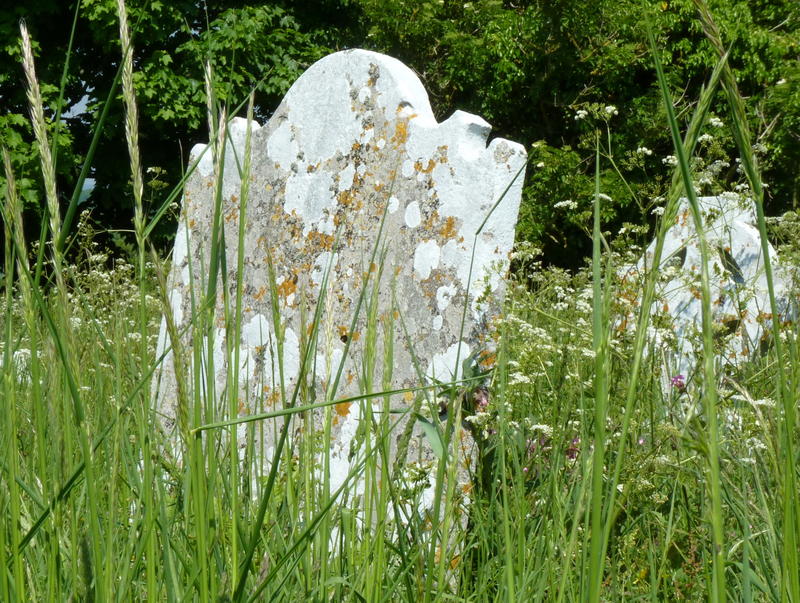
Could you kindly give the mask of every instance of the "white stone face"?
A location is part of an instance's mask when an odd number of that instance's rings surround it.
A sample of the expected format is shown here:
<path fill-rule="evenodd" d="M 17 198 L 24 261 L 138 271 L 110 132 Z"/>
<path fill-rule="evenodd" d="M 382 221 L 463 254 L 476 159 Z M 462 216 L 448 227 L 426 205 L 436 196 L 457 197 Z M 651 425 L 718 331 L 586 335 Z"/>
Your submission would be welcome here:
<path fill-rule="evenodd" d="M 719 333 L 715 340 L 719 362 L 737 365 L 750 360 L 758 353 L 762 338 L 772 324 L 768 317 L 771 313 L 760 239 L 752 201 L 731 193 L 714 197 L 703 197 L 699 199 L 710 257 L 709 266 L 712 316 Z M 669 390 L 669 376 L 681 375 L 690 382 L 697 369 L 697 359 L 701 353 L 702 310 L 700 281 L 701 257 L 698 236 L 688 202 L 684 199 L 677 215 L 676 222 L 669 230 L 665 239 L 660 270 L 663 275 L 652 310 L 653 314 L 665 315 L 671 322 L 676 345 L 666 346 L 665 354 L 667 365 L 664 370 L 664 387 Z M 784 315 L 789 311 L 789 294 L 788 283 L 775 251 L 770 244 L 769 251 L 779 312 Z M 624 278 L 631 283 L 652 264 L 655 245 L 653 241 L 637 265 L 630 268 Z M 663 338 L 654 331 L 652 337 L 659 346 Z M 629 325 L 635 323 L 635 317 L 629 317 Z"/>
<path fill-rule="evenodd" d="M 206 337 L 192 323 L 192 307 L 213 306 L 215 399 L 208 402 L 221 420 L 227 418 L 230 396 L 238 394 L 240 415 L 282 407 L 301 381 L 304 404 L 323 400 L 340 374 L 335 399 L 358 395 L 364 379 L 366 342 L 373 341 L 378 362 L 368 380 L 378 388 L 399 389 L 426 385 L 416 372 L 445 381 L 460 375 L 462 362 L 474 352 L 486 351 L 503 293 L 502 273 L 513 245 L 526 157 L 522 146 L 497 138 L 487 145 L 490 127 L 482 118 L 458 111 L 440 125 L 433 116 L 425 90 L 413 72 L 395 59 L 367 51 L 351 50 L 330 55 L 311 66 L 294 84 L 264 127 L 251 123 L 251 168 L 247 209 L 241 208 L 243 156 L 248 123 L 239 117 L 230 122 L 225 147 L 219 239 L 226 242 L 225 262 L 209 267 L 218 167 L 210 150 L 198 144 L 191 156 L 200 163 L 187 181 L 169 283 L 174 314 L 187 348 Z M 337 406 L 330 427 L 334 443 L 329 456 L 335 482 L 343 480 L 360 454 L 362 418 L 350 405 Z M 166 417 L 175 417 L 176 397 L 175 367 L 170 357 L 161 369 L 157 405 Z M 226 323 L 225 302 L 233 299 L 238 279 L 242 282 L 242 323 L 238 341 L 229 341 L 236 331 Z M 239 350 L 239 393 L 230 390 L 227 350 Z M 365 304 L 354 318 L 361 294 L 376 303 L 376 323 L 367 321 Z M 430 466 L 436 465 L 430 447 L 422 443 L 412 453 Z M 414 397 L 391 396 L 392 407 L 419 403 L 425 394 L 421 391 Z M 217 274 L 217 299 L 204 301 L 207 283 Z M 265 429 L 263 449 L 274 447 L 274 429 Z M 313 413 L 313 428 L 324 430 L 324 411 Z M 392 349 L 391 372 L 384 370 L 384 350 Z M 239 245 L 243 246 L 244 264 L 237 274 Z M 316 330 L 310 323 L 318 307 L 320 311 Z M 487 283 L 491 296 L 478 305 Z M 393 427 L 401 433 L 408 415 Z M 465 432 L 462 449 L 469 449 L 469 434 Z M 158 341 L 165 350 L 165 326 Z M 308 348 L 306 370 L 300 372 Z M 465 476 L 468 457 L 462 459 Z"/>
<path fill-rule="evenodd" d="M 429 371 L 428 376 L 444 382 L 448 382 L 452 379 L 457 379 L 462 376 L 461 363 L 470 356 L 471 349 L 467 343 L 462 341 L 455 343 L 442 353 L 434 355 Z"/>

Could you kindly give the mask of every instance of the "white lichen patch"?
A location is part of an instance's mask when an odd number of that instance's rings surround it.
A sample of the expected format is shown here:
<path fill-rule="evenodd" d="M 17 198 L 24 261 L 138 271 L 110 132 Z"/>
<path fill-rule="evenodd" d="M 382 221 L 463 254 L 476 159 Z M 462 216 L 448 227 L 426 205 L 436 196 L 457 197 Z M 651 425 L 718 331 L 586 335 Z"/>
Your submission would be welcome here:
<path fill-rule="evenodd" d="M 413 201 L 407 205 L 405 212 L 405 224 L 410 228 L 415 228 L 420 225 L 421 221 L 421 215 L 418 201 Z"/>
<path fill-rule="evenodd" d="M 443 312 L 449 306 L 452 299 L 456 292 L 456 287 L 453 285 L 445 285 L 438 288 L 436 292 L 436 305 L 439 312 Z"/>
<path fill-rule="evenodd" d="M 284 210 L 288 213 L 296 212 L 303 222 L 303 236 L 307 235 L 313 227 L 319 225 L 325 217 L 331 214 L 335 207 L 336 201 L 331 191 L 332 183 L 332 177 L 328 172 L 300 172 L 287 179 L 284 197 Z"/>
<path fill-rule="evenodd" d="M 420 243 L 417 247 L 414 253 L 413 264 L 415 273 L 420 280 L 428 279 L 432 270 L 438 267 L 441 255 L 441 251 L 439 246 L 435 240 L 428 240 Z"/>

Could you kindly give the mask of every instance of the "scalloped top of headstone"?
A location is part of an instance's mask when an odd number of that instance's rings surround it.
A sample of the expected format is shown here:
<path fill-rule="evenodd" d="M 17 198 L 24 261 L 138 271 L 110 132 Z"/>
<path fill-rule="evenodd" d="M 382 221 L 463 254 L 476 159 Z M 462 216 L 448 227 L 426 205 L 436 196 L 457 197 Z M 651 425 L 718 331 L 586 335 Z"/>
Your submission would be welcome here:
<path fill-rule="evenodd" d="M 434 117 L 423 85 L 411 70 L 393 58 L 361 49 L 335 53 L 313 64 L 295 83 L 264 127 L 252 123 L 252 164 L 242 240 L 244 255 L 239 377 L 241 414 L 280 404 L 280 362 L 288 392 L 298 375 L 302 352 L 309 343 L 312 321 L 326 273 L 328 281 L 313 355 L 316 386 L 321 393 L 332 381 L 349 344 L 336 397 L 356 391 L 368 371 L 375 390 L 417 386 L 432 377 L 445 382 L 458 375 L 464 358 L 492 348 L 490 324 L 498 311 L 519 208 L 526 155 L 522 145 L 496 138 L 487 145 L 490 127 L 483 119 L 458 110 L 441 124 Z M 192 293 L 205 290 L 214 215 L 215 168 L 210 150 L 200 144 L 191 153 L 198 167 L 187 181 L 169 281 L 171 303 L 178 328 L 186 328 L 192 314 Z M 234 299 L 241 213 L 241 183 L 247 120 L 235 119 L 228 126 L 220 217 L 226 246 L 222 271 L 227 288 L 219 286 L 213 359 L 218 398 L 227 391 L 226 338 L 223 292 Z M 175 387 L 173 359 L 167 354 L 158 395 L 162 409 L 174 417 Z M 274 323 L 273 298 L 280 317 L 282 334 L 280 346 Z M 365 291 L 355 329 L 350 325 Z M 391 364 L 382 356 L 391 339 Z M 168 341 L 163 324 L 158 349 Z"/>
<path fill-rule="evenodd" d="M 735 193 L 723 194 L 698 198 L 708 246 L 712 317 L 717 327 L 717 345 L 720 358 L 729 363 L 738 364 L 753 357 L 758 350 L 765 332 L 770 328 L 771 313 L 760 236 L 757 226 L 754 202 Z M 660 269 L 663 275 L 652 311 L 664 313 L 672 319 L 676 345 L 672 355 L 671 374 L 689 377 L 693 374 L 702 346 L 698 336 L 702 323 L 702 300 L 700 284 L 701 258 L 698 236 L 688 199 L 683 198 L 674 224 L 666 233 Z M 776 296 L 781 315 L 788 311 L 788 286 L 773 246 L 767 245 L 773 270 Z M 656 242 L 652 241 L 635 268 L 639 272 L 652 266 Z"/>

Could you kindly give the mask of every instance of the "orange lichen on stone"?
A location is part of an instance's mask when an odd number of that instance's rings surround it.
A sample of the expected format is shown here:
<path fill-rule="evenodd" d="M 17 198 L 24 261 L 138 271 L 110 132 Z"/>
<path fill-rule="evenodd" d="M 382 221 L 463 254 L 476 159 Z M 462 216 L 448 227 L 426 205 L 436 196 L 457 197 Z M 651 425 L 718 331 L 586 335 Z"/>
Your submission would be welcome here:
<path fill-rule="evenodd" d="M 307 245 L 316 250 L 329 250 L 333 247 L 334 237 L 332 236 L 315 230 L 311 230 L 306 236 Z"/>
<path fill-rule="evenodd" d="M 262 286 L 253 296 L 256 301 L 260 301 L 263 299 L 267 292 L 267 288 L 266 286 Z"/>
<path fill-rule="evenodd" d="M 338 203 L 343 207 L 347 207 L 351 205 L 355 197 L 355 193 L 352 189 L 348 189 L 340 192 L 337 196 Z"/>
<path fill-rule="evenodd" d="M 490 368 L 495 365 L 496 361 L 496 353 L 486 350 L 485 350 L 480 353 L 479 364 L 481 368 L 486 369 Z"/>
<path fill-rule="evenodd" d="M 408 136 L 407 121 L 398 121 L 395 127 L 395 132 L 391 139 L 395 146 L 399 146 L 404 144 L 407 142 Z"/>
<path fill-rule="evenodd" d="M 408 403 L 412 402 L 414 397 L 412 392 L 410 391 L 406 391 L 403 395 L 404 400 Z"/>
<path fill-rule="evenodd" d="M 455 217 L 449 215 L 446 219 L 444 224 L 440 231 L 440 235 L 445 239 L 454 238 L 457 233 L 456 222 Z"/>
<path fill-rule="evenodd" d="M 296 284 L 297 282 L 297 277 L 293 276 L 286 279 L 278 286 L 277 291 L 279 295 L 283 297 L 287 297 L 295 292 L 297 288 Z"/>
<path fill-rule="evenodd" d="M 273 389 L 266 385 L 262 387 L 263 398 L 265 402 L 265 406 L 270 407 L 275 407 L 280 400 L 280 395 L 279 391 Z"/>
<path fill-rule="evenodd" d="M 434 168 L 436 164 L 436 160 L 430 159 L 429 158 L 427 166 L 423 167 L 422 163 L 419 160 L 415 161 L 414 167 L 416 171 L 427 174 L 431 172 Z"/>
<path fill-rule="evenodd" d="M 439 221 L 439 215 L 438 210 L 434 210 L 426 219 L 422 227 L 425 230 L 429 232 L 434 232 L 435 228 Z"/>
<path fill-rule="evenodd" d="M 342 402 L 335 404 L 335 410 L 338 416 L 344 417 L 349 414 L 349 410 L 353 402 Z"/>

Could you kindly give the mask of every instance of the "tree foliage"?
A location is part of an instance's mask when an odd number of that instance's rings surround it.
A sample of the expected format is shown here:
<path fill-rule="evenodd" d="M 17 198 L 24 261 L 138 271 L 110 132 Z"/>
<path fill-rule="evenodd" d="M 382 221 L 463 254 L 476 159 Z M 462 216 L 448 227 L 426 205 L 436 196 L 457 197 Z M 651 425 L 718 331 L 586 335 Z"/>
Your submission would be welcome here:
<path fill-rule="evenodd" d="M 579 263 L 587 251 L 588 210 L 593 189 L 593 154 L 598 130 L 604 157 L 601 181 L 608 197 L 603 216 L 609 227 L 648 221 L 670 174 L 664 161 L 672 152 L 645 39 L 647 26 L 656 31 L 680 114 L 687 115 L 718 58 L 704 35 L 691 0 L 664 0 L 644 6 L 635 0 L 328 0 L 265 2 L 226 0 L 128 0 L 135 49 L 136 87 L 140 106 L 143 155 L 153 195 L 178 181 L 192 144 L 206 140 L 203 65 L 213 63 L 215 96 L 232 107 L 255 86 L 258 117 L 265 120 L 294 80 L 310 63 L 331 51 L 355 45 L 394 55 L 417 71 L 429 91 L 435 113 L 442 120 L 458 107 L 484 116 L 494 127 L 494 133 L 524 143 L 531 153 L 519 231 L 520 236 L 545 247 L 546 256 L 567 266 Z M 730 50 L 730 61 L 748 103 L 749 116 L 769 188 L 768 209 L 774 214 L 797 206 L 800 188 L 798 131 L 800 127 L 800 9 L 794 0 L 714 0 L 709 3 Z M 49 0 L 0 9 L 0 104 L 0 135 L 10 149 L 29 209 L 41 206 L 35 148 L 27 121 L 18 40 L 18 18 L 25 17 L 37 43 L 37 65 L 48 107 L 55 108 L 74 6 Z M 63 191 L 70 189 L 89 143 L 96 114 L 106 96 L 119 63 L 115 0 L 82 0 L 66 84 L 59 171 Z M 100 223 L 112 229 L 128 226 L 131 212 L 121 102 L 114 102 L 91 170 L 97 184 L 87 203 Z M 696 164 L 698 187 L 707 192 L 734 187 L 738 180 L 733 143 L 723 129 L 709 125 Z M 721 95 L 711 114 L 724 123 L 727 118 Z"/>
<path fill-rule="evenodd" d="M 588 253 L 588 210 L 593 190 L 593 157 L 596 133 L 599 128 L 604 152 L 603 189 L 613 200 L 606 204 L 604 218 L 617 226 L 626 221 L 647 221 L 669 174 L 662 162 L 672 151 L 646 40 L 647 27 L 652 27 L 661 43 L 679 110 L 686 115 L 718 58 L 704 37 L 692 0 L 667 0 L 652 4 L 654 11 L 633 0 L 531 0 L 467 2 L 448 0 L 356 0 L 364 12 L 367 45 L 393 54 L 419 70 L 441 117 L 458 107 L 477 112 L 492 122 L 496 133 L 527 144 L 531 153 L 519 233 L 543 246 L 553 260 L 573 266 Z M 774 214 L 796 205 L 800 187 L 797 136 L 800 107 L 798 103 L 798 56 L 800 52 L 800 8 L 792 0 L 717 0 L 709 3 L 730 48 L 730 62 L 744 94 L 749 97 L 751 127 L 756 133 L 766 178 L 771 184 L 770 208 Z M 735 167 L 734 146 L 722 130 L 710 128 L 714 140 L 700 149 L 699 180 L 711 165 L 717 173 L 711 187 L 734 187 L 738 177 L 735 168 L 720 170 L 725 162 Z M 725 100 L 720 96 L 712 110 L 725 120 Z"/>
<path fill-rule="evenodd" d="M 126 1 L 133 38 L 135 81 L 140 117 L 140 138 L 152 210 L 163 197 L 163 189 L 179 181 L 193 144 L 208 140 L 203 66 L 213 64 L 215 97 L 222 103 L 235 107 L 254 87 L 258 117 L 265 120 L 292 83 L 312 63 L 329 52 L 330 36 L 307 5 L 310 27 L 290 5 L 248 3 L 223 0 L 130 0 Z M 49 120 L 56 122 L 56 98 L 75 8 L 73 3 L 47 2 L 0 10 L 0 39 L 5 60 L 0 61 L 0 96 L 5 114 L 0 120 L 3 143 L 11 148 L 13 162 L 34 224 L 43 206 L 37 174 L 37 158 L 28 121 L 22 69 L 19 60 L 19 18 L 24 18 L 36 44 L 37 71 L 43 87 Z M 65 89 L 61 120 L 60 187 L 65 203 L 89 145 L 101 107 L 105 103 L 120 62 L 116 0 L 81 0 Z M 130 172 L 125 142 L 123 106 L 118 90 L 103 129 L 90 174 L 96 183 L 87 201 L 97 222 L 110 229 L 129 229 L 133 203 L 128 183 Z M 164 223 L 160 236 L 168 237 L 175 223 Z"/>

